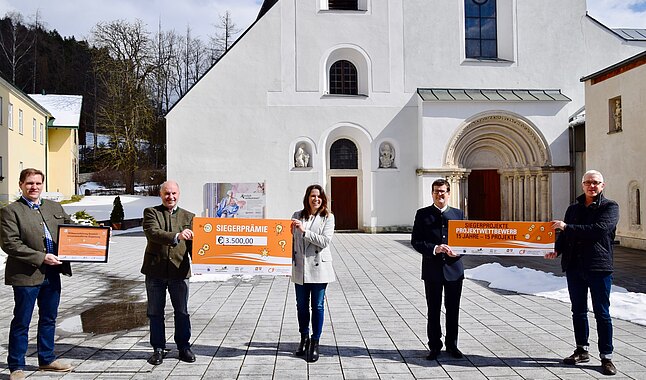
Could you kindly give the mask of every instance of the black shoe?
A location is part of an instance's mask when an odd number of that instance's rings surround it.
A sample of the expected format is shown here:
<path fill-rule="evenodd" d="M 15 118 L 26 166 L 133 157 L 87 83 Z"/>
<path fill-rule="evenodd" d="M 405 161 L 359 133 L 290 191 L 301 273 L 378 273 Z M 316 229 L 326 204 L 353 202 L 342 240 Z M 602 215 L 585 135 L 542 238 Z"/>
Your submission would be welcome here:
<path fill-rule="evenodd" d="M 464 357 L 463 353 L 456 347 L 449 347 L 447 346 L 446 350 L 450 355 L 452 357 L 458 359 L 460 359 Z"/>
<path fill-rule="evenodd" d="M 613 363 L 612 363 L 611 359 L 601 359 L 602 374 L 607 375 L 615 375 L 617 372 L 617 370 Z"/>
<path fill-rule="evenodd" d="M 147 360 L 149 364 L 154 365 L 158 365 L 162 364 L 165 353 L 163 349 L 161 348 L 155 348 L 152 356 Z"/>
<path fill-rule="evenodd" d="M 582 348 L 577 348 L 572 355 L 563 359 L 563 363 L 567 364 L 572 365 L 579 363 L 582 363 L 589 362 L 589 355 L 588 351 L 587 351 Z"/>
<path fill-rule="evenodd" d="M 192 363 L 196 361 L 196 358 L 194 354 L 189 347 L 185 349 L 179 350 L 179 358 L 180 360 L 185 362 Z"/>
<path fill-rule="evenodd" d="M 426 360 L 436 360 L 440 353 L 440 349 L 432 348 L 429 350 L 429 354 L 426 356 Z"/>
<path fill-rule="evenodd" d="M 309 362 L 314 362 L 318 361 L 319 357 L 319 340 L 311 339 L 310 343 L 309 352 L 307 360 Z"/>
<path fill-rule="evenodd" d="M 301 356 L 305 355 L 308 351 L 309 349 L 310 341 L 309 337 L 301 337 L 301 339 L 297 349 L 295 353 L 296 356 Z"/>

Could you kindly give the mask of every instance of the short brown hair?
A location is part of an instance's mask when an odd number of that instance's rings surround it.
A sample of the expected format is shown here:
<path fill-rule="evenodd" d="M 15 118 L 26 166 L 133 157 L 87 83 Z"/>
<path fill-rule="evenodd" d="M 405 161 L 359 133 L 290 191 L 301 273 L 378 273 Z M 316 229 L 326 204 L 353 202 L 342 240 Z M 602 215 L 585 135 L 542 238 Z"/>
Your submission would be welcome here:
<path fill-rule="evenodd" d="M 44 183 L 45 177 L 44 173 L 40 170 L 32 168 L 26 168 L 21 171 L 19 179 L 19 183 L 24 183 L 27 178 L 28 177 L 34 175 L 40 175 Z"/>
<path fill-rule="evenodd" d="M 436 186 L 437 187 L 446 186 L 447 190 L 447 192 L 450 192 L 450 182 L 445 179 L 441 178 L 436 180 L 432 183 L 431 190 L 432 192 Z"/>

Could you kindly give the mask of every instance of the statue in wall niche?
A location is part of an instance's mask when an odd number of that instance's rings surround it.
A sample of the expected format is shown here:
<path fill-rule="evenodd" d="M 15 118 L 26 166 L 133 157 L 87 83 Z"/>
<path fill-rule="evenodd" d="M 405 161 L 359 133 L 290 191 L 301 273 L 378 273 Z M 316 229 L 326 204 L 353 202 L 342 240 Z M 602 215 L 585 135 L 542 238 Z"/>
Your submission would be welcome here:
<path fill-rule="evenodd" d="M 395 163 L 394 161 L 395 157 L 395 153 L 394 149 L 390 143 L 385 142 L 380 145 L 379 151 L 379 168 L 395 168 Z"/>
<path fill-rule="evenodd" d="M 295 167 L 302 168 L 309 167 L 309 162 L 310 156 L 305 149 L 305 145 L 306 144 L 303 143 L 299 144 L 294 155 L 294 163 Z"/>
<path fill-rule="evenodd" d="M 616 99 L 614 105 L 613 115 L 615 126 L 615 130 L 621 130 L 622 128 L 621 124 L 622 114 L 621 101 L 620 99 Z"/>

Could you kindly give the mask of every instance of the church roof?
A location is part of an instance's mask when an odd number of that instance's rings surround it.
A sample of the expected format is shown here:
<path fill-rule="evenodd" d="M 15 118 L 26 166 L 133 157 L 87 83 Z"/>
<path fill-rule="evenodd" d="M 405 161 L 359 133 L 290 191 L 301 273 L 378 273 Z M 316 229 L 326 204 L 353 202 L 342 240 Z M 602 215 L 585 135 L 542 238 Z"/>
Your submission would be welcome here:
<path fill-rule="evenodd" d="M 620 28 L 612 29 L 613 32 L 618 35 L 622 38 L 629 41 L 646 41 L 646 29 L 638 29 Z"/>
<path fill-rule="evenodd" d="M 423 101 L 571 101 L 570 98 L 562 94 L 560 90 L 556 89 L 461 89 L 439 88 L 418 88 L 417 92 Z"/>
<path fill-rule="evenodd" d="M 259 12 L 257 19 L 259 19 L 274 5 L 279 1 L 277 0 L 264 0 Z"/>

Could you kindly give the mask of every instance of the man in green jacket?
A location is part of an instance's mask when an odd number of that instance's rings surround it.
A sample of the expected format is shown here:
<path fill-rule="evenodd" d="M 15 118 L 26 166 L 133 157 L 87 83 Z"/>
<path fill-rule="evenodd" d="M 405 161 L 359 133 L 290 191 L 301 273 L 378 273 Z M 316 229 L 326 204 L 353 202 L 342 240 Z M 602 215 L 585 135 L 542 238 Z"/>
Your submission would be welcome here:
<path fill-rule="evenodd" d="M 7 256 L 5 271 L 5 284 L 13 286 L 14 302 L 13 318 L 10 326 L 7 363 L 10 371 L 10 380 L 24 379 L 25 355 L 28 348 L 28 331 L 35 305 L 38 301 L 39 315 L 37 345 L 39 370 L 65 372 L 72 370 L 72 366 L 55 359 L 54 346 L 56 321 L 61 291 L 60 273 L 71 276 L 72 272 L 69 262 L 61 262 L 57 256 L 58 225 L 72 222 L 59 203 L 39 198 L 43 189 L 45 177 L 43 171 L 31 168 L 21 170 L 19 181 L 21 197 L 11 204 L 1 209 L 0 243 Z"/>
<path fill-rule="evenodd" d="M 167 289 L 170 296 L 174 311 L 175 329 L 174 337 L 179 353 L 179 359 L 186 362 L 192 362 L 196 360 L 190 346 L 191 328 L 188 310 L 189 278 L 191 274 L 190 262 L 193 234 L 191 229 L 194 214 L 178 207 L 180 191 L 176 182 L 168 181 L 162 184 L 160 192 L 162 205 L 146 208 L 143 217 L 143 227 L 147 242 L 141 271 L 145 276 L 148 303 L 147 312 L 150 323 L 150 342 L 155 352 L 147 361 L 153 365 L 161 364 L 165 355 L 166 345 L 164 315 Z"/>

